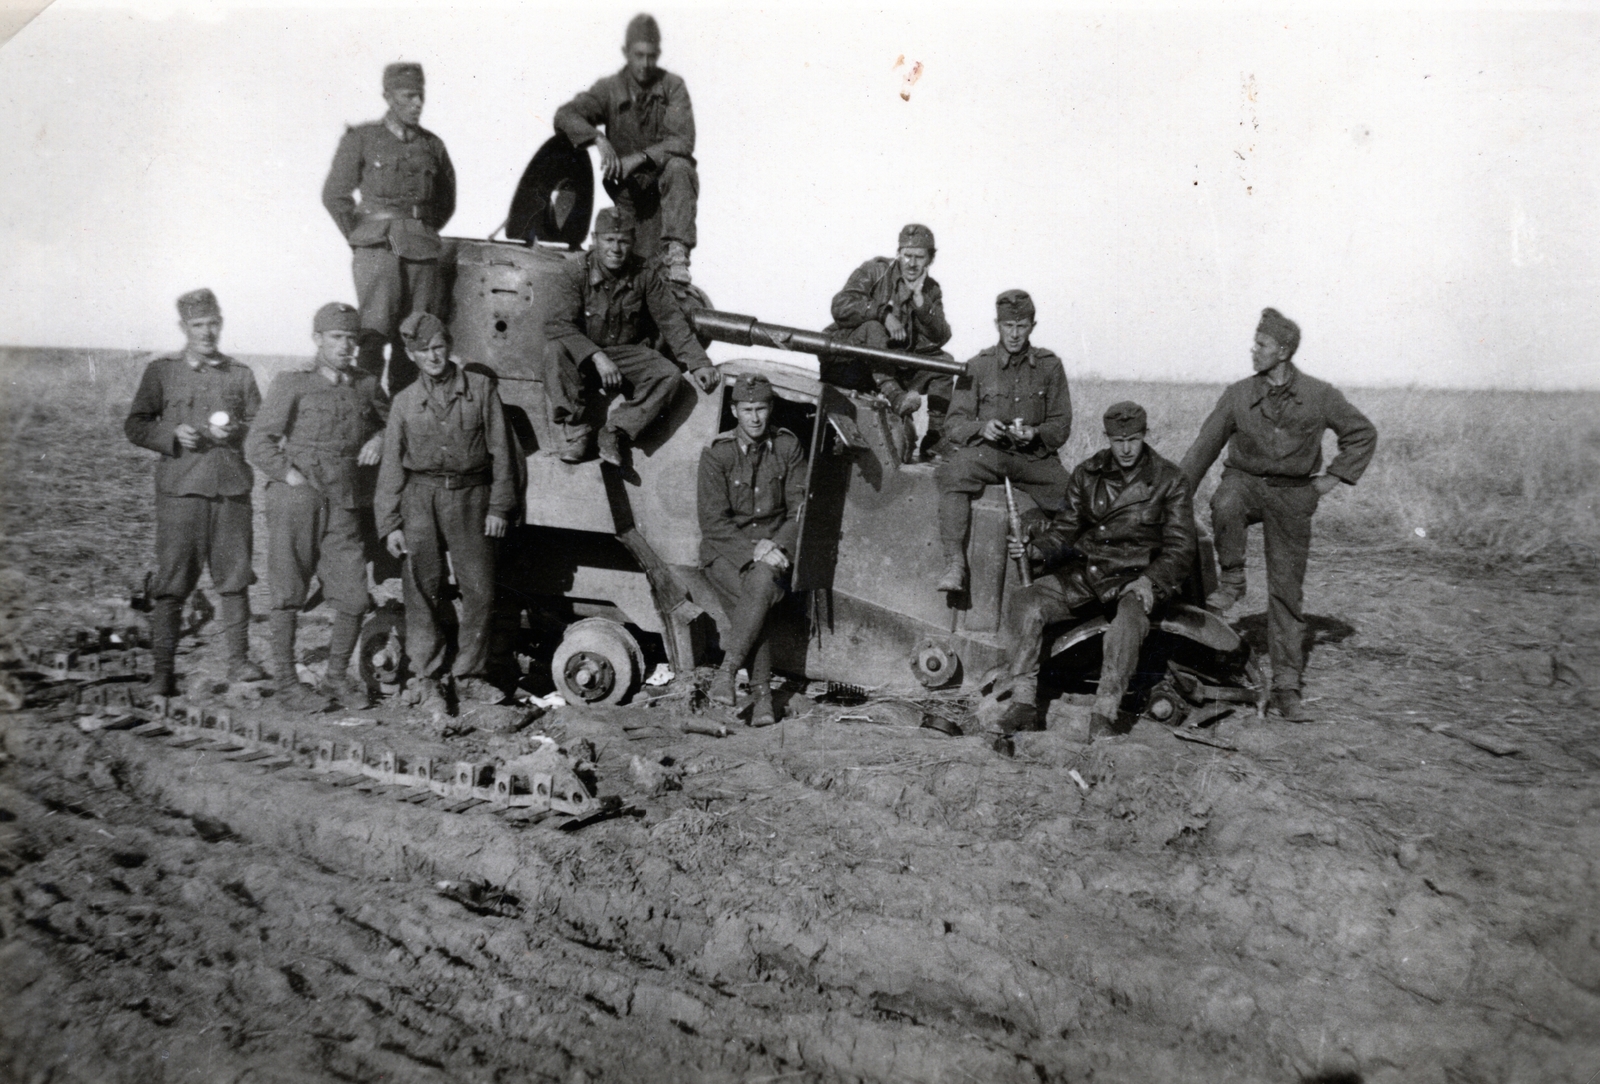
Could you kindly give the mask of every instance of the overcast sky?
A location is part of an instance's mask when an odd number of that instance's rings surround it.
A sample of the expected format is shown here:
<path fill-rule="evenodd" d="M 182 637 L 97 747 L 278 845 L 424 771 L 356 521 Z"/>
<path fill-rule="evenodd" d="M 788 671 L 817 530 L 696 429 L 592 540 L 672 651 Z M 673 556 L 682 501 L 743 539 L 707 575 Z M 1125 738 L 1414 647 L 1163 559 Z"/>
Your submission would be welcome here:
<path fill-rule="evenodd" d="M 696 107 L 702 197 L 694 276 L 720 307 L 810 328 L 827 323 L 829 299 L 861 259 L 890 252 L 903 222 L 931 225 L 958 358 L 993 342 L 993 296 L 1011 286 L 1030 290 L 1041 312 L 1035 340 L 1064 356 L 1069 374 L 1222 381 L 1242 375 L 1257 312 L 1272 304 L 1303 325 L 1303 367 L 1346 384 L 1600 388 L 1600 61 L 1597 9 L 1262 14 L 1229 7 L 1046 11 L 891 3 L 872 7 L 659 6 L 664 66 L 686 77 Z M 226 309 L 225 348 L 237 353 L 307 352 L 310 314 L 327 299 L 353 299 L 348 249 L 318 199 L 342 127 L 381 116 L 380 68 L 394 58 L 422 61 L 429 81 L 424 125 L 446 140 L 459 175 L 461 202 L 447 233 L 482 238 L 503 221 L 515 183 L 563 100 L 620 65 L 619 44 L 634 3 L 281 6 L 56 2 L 0 49 L 0 343 L 145 348 L 175 345 L 173 297 L 209 284 Z"/>

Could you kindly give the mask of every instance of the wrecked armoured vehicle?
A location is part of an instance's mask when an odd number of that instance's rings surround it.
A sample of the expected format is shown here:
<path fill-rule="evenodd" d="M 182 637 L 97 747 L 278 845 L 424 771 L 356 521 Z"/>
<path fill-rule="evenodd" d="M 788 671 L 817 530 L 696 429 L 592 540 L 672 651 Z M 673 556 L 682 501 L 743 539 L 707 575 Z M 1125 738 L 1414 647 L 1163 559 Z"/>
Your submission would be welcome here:
<path fill-rule="evenodd" d="M 776 668 L 793 675 L 892 693 L 972 684 L 999 662 L 1002 606 L 1018 574 L 1005 555 L 1008 520 L 1003 489 L 973 502 L 969 592 L 951 601 L 934 589 L 943 561 L 935 526 L 938 495 L 931 464 L 905 463 L 902 430 L 882 399 L 822 384 L 812 369 L 758 356 L 722 362 L 723 385 L 705 395 L 683 380 L 666 412 L 634 444 L 631 478 L 596 460 L 574 465 L 560 461 L 544 388 L 544 324 L 555 278 L 588 234 L 594 185 L 589 160 L 558 135 L 536 155 L 515 196 L 506 229 L 515 240 L 448 238 L 445 262 L 452 285 L 449 323 L 458 360 L 493 371 L 527 454 L 525 521 L 510 540 L 501 575 L 529 612 L 567 624 L 550 666 L 557 691 L 573 703 L 618 703 L 645 677 L 642 638 L 660 637 L 660 653 L 679 674 L 715 660 L 715 630 L 723 619 L 721 600 L 698 566 L 697 471 L 702 448 L 733 423 L 727 388 L 739 373 L 760 372 L 776 390 L 772 424 L 792 430 L 808 448 L 809 478 L 792 578 L 793 592 L 772 614 L 771 635 Z M 825 334 L 781 327 L 709 308 L 701 294 L 684 301 L 701 339 L 816 355 L 851 354 L 960 373 L 961 363 L 838 344 Z M 1159 629 L 1227 660 L 1236 675 L 1248 653 L 1233 630 L 1202 609 L 1198 585 L 1190 603 L 1171 606 Z M 1106 623 L 1097 617 L 1060 632 L 1046 653 L 1057 655 L 1096 639 Z M 382 651 L 382 634 L 361 655 Z"/>

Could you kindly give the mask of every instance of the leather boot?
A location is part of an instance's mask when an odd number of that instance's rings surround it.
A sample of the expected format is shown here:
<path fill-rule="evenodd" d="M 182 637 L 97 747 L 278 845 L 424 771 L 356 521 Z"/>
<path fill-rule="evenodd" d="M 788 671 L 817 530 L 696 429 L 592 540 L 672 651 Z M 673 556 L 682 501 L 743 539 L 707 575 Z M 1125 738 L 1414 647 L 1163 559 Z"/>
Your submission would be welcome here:
<path fill-rule="evenodd" d="M 1206 608 L 1219 615 L 1225 615 L 1244 599 L 1246 592 L 1245 569 L 1222 569 L 1220 573 L 1218 589 L 1206 599 Z"/>
<path fill-rule="evenodd" d="M 174 673 L 176 649 L 181 615 L 181 599 L 160 597 L 154 600 L 149 620 L 153 673 L 151 681 L 144 689 L 145 696 L 169 697 L 175 693 Z"/>
<path fill-rule="evenodd" d="M 749 720 L 751 727 L 764 727 L 774 725 L 777 720 L 771 691 L 772 673 L 770 647 L 764 641 L 755 651 L 750 664 L 750 688 L 752 697 Z"/>
<path fill-rule="evenodd" d="M 230 681 L 255 682 L 267 680 L 268 674 L 249 657 L 249 625 L 251 616 L 248 595 L 242 594 L 221 596 L 221 622 L 227 659 L 227 676 Z"/>
<path fill-rule="evenodd" d="M 966 589 L 967 583 L 968 567 L 964 556 L 958 555 L 947 556 L 946 566 L 940 578 L 937 590 L 946 593 L 958 593 Z"/>
<path fill-rule="evenodd" d="M 360 710 L 370 706 L 369 690 L 363 681 L 351 679 L 348 674 L 349 664 L 361 631 L 361 616 L 336 612 L 330 636 L 327 667 L 322 691 L 338 700 L 347 709 Z"/>
<path fill-rule="evenodd" d="M 708 697 L 714 704 L 731 707 L 736 704 L 735 682 L 736 674 L 735 664 L 726 661 L 715 673 L 708 690 Z"/>
<path fill-rule="evenodd" d="M 295 645 L 297 614 L 291 610 L 273 610 L 271 616 L 275 691 L 274 701 L 285 710 L 293 712 L 318 713 L 329 710 L 332 706 L 330 701 L 300 683 L 295 668 Z"/>

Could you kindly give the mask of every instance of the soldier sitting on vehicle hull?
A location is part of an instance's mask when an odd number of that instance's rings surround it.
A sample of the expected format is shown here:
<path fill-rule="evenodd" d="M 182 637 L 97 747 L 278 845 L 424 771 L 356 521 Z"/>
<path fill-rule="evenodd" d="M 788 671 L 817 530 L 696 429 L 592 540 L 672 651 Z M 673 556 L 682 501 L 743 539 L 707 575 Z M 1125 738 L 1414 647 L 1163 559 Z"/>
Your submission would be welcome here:
<path fill-rule="evenodd" d="M 1003 644 L 1014 680 L 1012 701 L 999 725 L 1006 732 L 1041 728 L 1036 695 L 1046 626 L 1076 616 L 1104 613 L 1112 618 L 1102 637 L 1103 662 L 1091 717 L 1090 738 L 1109 735 L 1150 625 L 1152 613 L 1178 593 L 1194 564 L 1198 544 L 1189 488 L 1180 470 L 1145 444 L 1146 414 L 1140 405 L 1124 401 L 1107 409 L 1104 419 L 1109 446 L 1077 466 L 1066 490 L 1065 507 L 1027 544 L 1013 538 L 1010 547 L 1013 558 L 1025 554 L 1050 572 L 1012 594 L 1004 612 Z"/>
<path fill-rule="evenodd" d="M 943 310 L 941 285 L 926 272 L 937 254 L 933 233 L 927 226 L 912 223 L 900 230 L 896 258 L 874 257 L 856 269 L 831 304 L 833 322 L 825 329 L 829 332 L 845 331 L 847 343 L 881 349 L 892 348 L 953 361 L 953 357 L 942 349 L 952 336 Z M 862 361 L 822 358 L 820 379 L 835 386 L 883 394 L 896 414 L 906 419 L 908 460 L 919 457 L 908 420 L 926 398 L 928 405 L 928 429 L 920 448 L 922 458 L 944 453 L 943 435 L 953 387 L 951 375 L 907 367 L 873 366 Z"/>
<path fill-rule="evenodd" d="M 626 65 L 619 73 L 604 77 L 555 112 L 553 126 L 578 147 L 597 146 L 605 189 L 618 206 L 626 206 L 647 230 L 641 254 L 649 262 L 660 261 L 670 282 L 690 284 L 690 254 L 697 241 L 696 226 L 698 178 L 694 157 L 695 127 L 691 101 L 683 78 L 658 67 L 661 37 L 655 19 L 642 13 L 628 23 L 623 50 Z"/>
<path fill-rule="evenodd" d="M 727 621 L 721 636 L 725 657 L 709 690 L 711 701 L 731 707 L 736 703 L 735 677 L 748 660 L 752 700 L 750 725 L 763 726 L 776 722 L 771 695 L 772 661 L 765 628 L 769 613 L 786 594 L 806 491 L 805 453 L 798 438 L 790 430 L 768 428 L 774 392 L 766 377 L 750 374 L 739 377 L 731 392 L 737 428 L 720 434 L 701 454 L 698 478 L 698 513 L 701 531 L 701 565 L 723 599 Z"/>
<path fill-rule="evenodd" d="M 318 353 L 314 370 L 282 372 L 273 382 L 249 439 L 248 458 L 267 477 L 268 577 L 272 598 L 273 661 L 279 700 L 292 711 L 326 710 L 330 695 L 349 708 L 368 706 L 368 688 L 346 675 L 370 598 L 367 587 L 364 512 L 371 507 L 371 470 L 379 464 L 388 405 L 376 378 L 356 366 L 361 320 L 356 308 L 335 301 L 319 309 L 312 330 Z M 313 694 L 296 679 L 295 646 L 298 614 L 306 602 L 313 574 L 335 612 L 322 697 Z"/>
<path fill-rule="evenodd" d="M 450 359 L 446 327 L 432 314 L 416 313 L 400 327 L 410 357 L 420 370 L 419 378 L 394 398 L 384 436 L 383 455 L 374 501 L 378 533 L 394 556 L 404 556 L 406 647 L 413 671 L 426 685 L 423 703 L 434 708 L 444 702 L 438 681 L 445 672 L 446 626 L 458 625 L 458 643 L 452 671 L 457 698 L 498 704 L 504 694 L 486 678 L 498 548 L 516 501 L 513 447 L 500 398 L 489 375 L 465 371 Z M 445 589 L 448 571 L 453 571 L 463 603 L 459 623 Z"/>
<path fill-rule="evenodd" d="M 155 501 L 157 574 L 150 590 L 155 602 L 150 621 L 154 676 L 148 691 L 156 696 L 171 696 L 182 606 L 207 565 L 221 600 L 221 615 L 230 681 L 260 681 L 268 676 L 248 657 L 249 587 L 252 580 L 252 473 L 241 448 L 262 400 L 251 370 L 217 350 L 223 317 L 213 292 L 203 288 L 183 295 L 176 303 L 187 344 L 182 352 L 153 359 L 146 369 L 126 420 L 125 433 L 131 442 L 159 453 Z"/>
<path fill-rule="evenodd" d="M 603 425 L 598 438 L 599 454 L 604 461 L 622 467 L 627 446 L 668 406 L 683 364 L 702 391 L 710 393 L 721 381 L 658 267 L 648 265 L 633 252 L 634 222 L 626 208 L 603 208 L 596 218 L 592 247 L 583 258 L 569 260 L 556 283 L 545 331 L 546 392 L 552 404 L 552 418 L 562 431 L 566 446 L 559 453 L 563 462 L 576 463 L 588 458 L 592 427 L 586 417 L 585 370 L 593 373 L 604 392 L 623 390 L 628 396 Z M 659 334 L 673 353 L 677 365 L 648 344 Z"/>
<path fill-rule="evenodd" d="M 1300 342 L 1299 326 L 1270 307 L 1262 312 L 1251 353 L 1255 375 L 1228 387 L 1181 462 L 1193 492 L 1226 444 L 1230 455 L 1211 501 L 1212 525 L 1220 570 L 1220 583 L 1208 606 L 1224 615 L 1245 596 L 1246 541 L 1249 524 L 1262 523 L 1268 584 L 1268 641 L 1273 674 L 1269 711 L 1291 721 L 1310 721 L 1300 693 L 1304 658 L 1303 580 L 1308 558 L 1312 517 L 1320 500 L 1342 482 L 1354 486 L 1369 464 L 1378 439 L 1373 424 L 1334 387 L 1300 372 L 1291 360 Z M 1330 428 L 1337 434 L 1339 452 L 1320 475 L 1322 435 Z"/>
<path fill-rule="evenodd" d="M 1030 296 L 1023 290 L 1007 290 L 996 301 L 999 344 L 981 352 L 967 363 L 968 374 L 956 383 L 945 431 L 946 441 L 955 449 L 934 471 L 940 494 L 938 511 L 939 529 L 946 564 L 937 589 L 950 594 L 965 591 L 967 578 L 966 550 L 971 516 L 971 501 L 991 485 L 1010 479 L 1049 512 L 1058 508 L 1069 477 L 1057 454 L 1071 432 L 1071 405 L 1067 381 L 1060 359 L 1050 351 L 1030 344 L 1036 310 Z"/>

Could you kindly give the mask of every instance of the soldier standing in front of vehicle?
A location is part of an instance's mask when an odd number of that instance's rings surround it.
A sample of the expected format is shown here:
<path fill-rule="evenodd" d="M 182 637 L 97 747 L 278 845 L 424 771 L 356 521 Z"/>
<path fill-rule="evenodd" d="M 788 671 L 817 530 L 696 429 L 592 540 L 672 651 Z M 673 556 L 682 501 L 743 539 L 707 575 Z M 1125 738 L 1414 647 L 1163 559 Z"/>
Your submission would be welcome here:
<path fill-rule="evenodd" d="M 348 667 L 370 599 L 367 587 L 362 511 L 371 506 L 372 468 L 379 464 L 388 405 L 375 377 L 355 365 L 362 319 L 355 308 L 335 301 L 317 311 L 312 329 L 318 355 L 313 370 L 284 372 L 273 381 L 247 445 L 250 461 L 267 477 L 268 577 L 273 603 L 271 618 L 274 666 L 279 699 L 290 710 L 326 710 L 330 695 L 349 708 L 368 706 L 367 686 L 348 678 Z M 298 681 L 295 666 L 297 620 L 315 574 L 334 613 L 323 696 L 314 695 Z"/>
<path fill-rule="evenodd" d="M 1030 344 L 1036 308 L 1025 290 L 1007 290 L 996 300 L 998 344 L 979 353 L 967 363 L 967 374 L 956 383 L 945 428 L 945 439 L 954 450 L 936 469 L 935 478 L 940 491 L 939 529 L 946 563 L 937 590 L 948 593 L 965 591 L 968 571 L 966 553 L 973 498 L 1009 478 L 1048 511 L 1057 510 L 1069 477 L 1057 454 L 1071 432 L 1071 405 L 1067 381 L 1060 359 L 1049 350 Z"/>
<path fill-rule="evenodd" d="M 216 297 L 208 288 L 181 295 L 177 307 L 186 344 L 181 352 L 155 358 L 148 364 L 124 425 L 129 441 L 161 454 L 155 473 L 157 573 L 150 590 L 154 605 L 150 625 L 154 674 L 148 692 L 159 697 L 173 695 L 175 658 L 183 602 L 195 588 L 204 567 L 209 566 L 213 584 L 221 597 L 221 619 L 230 681 L 260 681 L 268 677 L 248 655 L 249 586 L 252 581 L 252 472 L 241 449 L 262 401 L 252 370 L 217 350 L 223 319 Z"/>
<path fill-rule="evenodd" d="M 559 458 L 572 464 L 588 458 L 592 426 L 587 419 L 585 376 L 591 372 L 604 392 L 625 391 L 627 398 L 609 417 L 598 434 L 599 454 L 604 461 L 622 467 L 627 447 L 669 404 L 682 366 L 704 393 L 712 391 L 720 379 L 658 267 L 647 264 L 634 251 L 634 221 L 626 208 L 612 207 L 597 214 L 591 248 L 583 258 L 568 260 L 555 284 L 545 331 L 546 392 L 552 404 L 552 416 L 566 440 Z M 659 335 L 672 351 L 678 365 L 647 344 Z"/>
<path fill-rule="evenodd" d="M 690 284 L 690 254 L 697 242 L 698 175 L 694 158 L 695 126 L 691 101 L 683 78 L 658 67 L 661 37 L 655 19 L 642 13 L 628 22 L 622 51 L 627 63 L 621 71 L 603 78 L 555 111 L 554 127 L 578 147 L 597 146 L 604 186 L 617 205 L 629 208 L 648 231 L 640 254 L 649 261 L 659 256 L 670 282 Z"/>
<path fill-rule="evenodd" d="M 702 452 L 698 477 L 698 513 L 701 532 L 700 563 L 722 597 L 727 620 L 722 632 L 724 659 L 708 691 L 711 701 L 731 707 L 736 703 L 735 681 L 738 670 L 748 662 L 751 695 L 751 726 L 767 726 L 776 721 L 771 695 L 772 659 L 765 627 L 770 610 L 786 595 L 806 492 L 806 458 L 799 439 L 789 430 L 769 426 L 774 393 L 767 377 L 749 373 L 739 377 L 730 393 L 737 427 L 721 434 Z"/>
<path fill-rule="evenodd" d="M 892 348 L 932 357 L 954 360 L 943 348 L 953 334 L 944 314 L 941 285 L 927 273 L 936 253 L 934 235 L 926 225 L 912 223 L 900 230 L 896 258 L 876 257 L 860 265 L 832 300 L 830 332 L 845 331 L 847 343 L 881 349 Z M 921 458 L 943 453 L 942 438 L 953 387 L 951 375 L 908 367 L 871 366 L 861 361 L 824 358 L 821 365 L 821 380 L 836 386 L 883 394 L 896 414 L 908 420 L 926 398 L 928 405 L 928 430 L 921 443 Z M 910 437 L 908 424 L 907 458 L 916 457 L 918 450 Z"/>
<path fill-rule="evenodd" d="M 1300 327 L 1273 308 L 1263 309 L 1252 349 L 1254 375 L 1228 387 L 1183 459 L 1182 469 L 1194 491 L 1226 444 L 1230 454 L 1211 502 L 1212 526 L 1220 569 L 1220 585 L 1209 604 L 1223 615 L 1243 599 L 1246 590 L 1245 563 L 1248 525 L 1263 524 L 1268 592 L 1268 639 L 1274 679 L 1268 710 L 1291 721 L 1311 719 L 1300 698 L 1304 653 L 1303 580 L 1308 558 L 1312 517 L 1320 499 L 1341 482 L 1353 486 L 1368 466 L 1377 443 L 1375 426 L 1331 385 L 1300 372 L 1291 360 L 1300 342 Z M 1339 454 L 1321 474 L 1321 445 L 1327 428 L 1337 434 Z"/>
<path fill-rule="evenodd" d="M 1101 610 L 1111 619 L 1102 637 L 1103 661 L 1090 721 L 1090 738 L 1109 736 L 1151 622 L 1151 615 L 1178 592 L 1194 566 L 1198 543 L 1189 487 L 1180 469 L 1146 445 L 1147 412 L 1135 402 L 1120 402 L 1107 409 L 1103 419 L 1108 446 L 1075 467 L 1062 508 L 1028 544 L 1012 539 L 1011 555 L 1040 561 L 1043 575 L 1012 593 L 1005 608 L 1003 645 L 1014 682 L 1011 703 L 1000 723 L 1002 731 L 1041 729 L 1036 697 L 1043 635 L 1048 624 Z"/>
<path fill-rule="evenodd" d="M 500 399 L 490 376 L 465 370 L 450 359 L 447 328 L 432 314 L 414 313 L 400 327 L 410 357 L 420 370 L 419 378 L 394 398 L 384 436 L 382 461 L 374 501 L 378 531 L 395 557 L 405 556 L 406 647 L 412 670 L 426 685 L 422 704 L 431 709 L 444 705 L 440 681 L 445 672 L 447 626 L 458 626 L 457 648 L 452 669 L 457 699 L 497 704 L 505 695 L 488 680 L 489 642 L 498 548 L 517 500 L 512 443 Z M 448 572 L 453 572 L 463 602 L 459 623 L 445 590 Z"/>
<path fill-rule="evenodd" d="M 383 92 L 389 110 L 381 121 L 349 127 L 340 142 L 323 189 L 322 202 L 353 249 L 353 272 L 361 318 L 360 366 L 381 381 L 385 370 L 384 347 L 389 344 L 388 389 L 392 396 L 416 378 L 397 333 L 401 319 L 413 312 L 441 313 L 444 300 L 439 264 L 442 248 L 439 233 L 453 215 L 457 198 L 454 169 L 442 139 L 419 125 L 425 98 L 423 68 L 416 63 L 393 63 L 383 69 Z"/>

